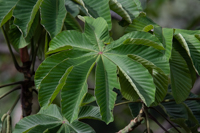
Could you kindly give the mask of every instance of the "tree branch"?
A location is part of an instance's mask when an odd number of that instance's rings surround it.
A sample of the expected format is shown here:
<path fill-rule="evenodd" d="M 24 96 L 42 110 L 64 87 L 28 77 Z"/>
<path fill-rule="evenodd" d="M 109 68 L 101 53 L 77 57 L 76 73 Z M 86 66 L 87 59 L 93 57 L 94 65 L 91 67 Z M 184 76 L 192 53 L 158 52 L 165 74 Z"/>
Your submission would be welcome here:
<path fill-rule="evenodd" d="M 144 108 L 142 108 L 139 113 L 137 117 L 135 119 L 131 120 L 131 122 L 123 129 L 117 132 L 118 133 L 127 133 L 133 130 L 138 126 L 139 126 L 144 119 Z"/>

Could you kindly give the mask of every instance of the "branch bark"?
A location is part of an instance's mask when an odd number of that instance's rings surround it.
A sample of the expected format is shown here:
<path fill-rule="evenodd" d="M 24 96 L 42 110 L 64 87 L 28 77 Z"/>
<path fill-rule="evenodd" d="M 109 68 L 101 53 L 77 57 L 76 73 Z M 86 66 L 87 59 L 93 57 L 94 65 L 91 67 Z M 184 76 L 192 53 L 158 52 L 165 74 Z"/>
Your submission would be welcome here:
<path fill-rule="evenodd" d="M 145 117 L 144 118 L 145 115 L 144 110 L 143 106 L 139 113 L 137 117 L 135 119 L 131 120 L 131 122 L 123 129 L 122 129 L 116 133 L 128 133 L 133 130 L 140 125 L 142 121 L 143 121 Z"/>

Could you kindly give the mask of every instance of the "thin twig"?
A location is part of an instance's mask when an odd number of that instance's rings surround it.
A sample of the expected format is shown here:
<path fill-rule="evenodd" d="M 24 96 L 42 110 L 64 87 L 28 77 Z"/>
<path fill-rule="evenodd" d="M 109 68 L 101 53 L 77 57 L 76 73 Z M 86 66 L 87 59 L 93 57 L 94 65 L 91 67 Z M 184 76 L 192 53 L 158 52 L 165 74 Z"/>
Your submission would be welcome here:
<path fill-rule="evenodd" d="M 0 99 L 4 98 L 6 96 L 16 90 L 22 89 L 21 88 L 21 86 L 18 86 L 16 87 L 2 95 L 1 97 L 0 95 Z"/>
<path fill-rule="evenodd" d="M 21 84 L 25 81 L 19 81 L 17 82 L 11 83 L 0 86 L 0 88 L 1 88 L 14 85 Z"/>
<path fill-rule="evenodd" d="M 174 99 L 166 99 L 162 101 L 162 103 L 167 102 L 171 102 L 176 100 Z M 184 101 L 191 100 L 200 100 L 200 98 L 188 98 Z"/>
<path fill-rule="evenodd" d="M 38 47 L 36 47 L 36 50 L 33 57 L 32 62 L 32 68 L 31 73 L 34 74 L 36 72 L 34 71 L 36 58 L 37 55 Z"/>
<path fill-rule="evenodd" d="M 127 101 L 115 104 L 114 106 L 117 106 L 130 103 L 142 103 L 142 101 L 140 100 L 136 100 L 138 101 Z"/>
<path fill-rule="evenodd" d="M 148 109 L 147 111 L 148 108 L 143 104 L 142 103 L 145 115 L 146 123 L 147 133 L 150 133 L 150 126 L 149 122 Z"/>
<path fill-rule="evenodd" d="M 38 95 L 38 91 L 35 89 L 32 90 Z"/>
<path fill-rule="evenodd" d="M 16 59 L 12 50 L 11 45 L 9 41 L 8 37 L 5 30 L 3 26 L 2 27 L 3 34 L 9 49 L 11 55 L 16 69 L 19 71 L 21 70 L 21 68 L 18 63 Z"/>
<path fill-rule="evenodd" d="M 169 123 L 171 123 L 169 124 L 175 128 L 176 131 L 177 129 L 177 132 L 181 133 L 176 127 L 170 120 L 167 119 L 169 118 L 167 118 L 159 111 L 155 108 L 153 107 L 149 107 L 152 109 L 153 109 L 158 113 Z"/>
<path fill-rule="evenodd" d="M 157 121 L 155 117 L 153 117 L 148 111 L 149 118 L 153 120 L 153 121 L 157 123 L 157 125 L 159 125 L 166 133 L 170 133 L 166 130 L 168 129 L 166 129 Z"/>
<path fill-rule="evenodd" d="M 7 113 L 9 116 L 11 114 L 13 110 L 20 98 L 20 95 L 19 95 L 12 106 Z"/>

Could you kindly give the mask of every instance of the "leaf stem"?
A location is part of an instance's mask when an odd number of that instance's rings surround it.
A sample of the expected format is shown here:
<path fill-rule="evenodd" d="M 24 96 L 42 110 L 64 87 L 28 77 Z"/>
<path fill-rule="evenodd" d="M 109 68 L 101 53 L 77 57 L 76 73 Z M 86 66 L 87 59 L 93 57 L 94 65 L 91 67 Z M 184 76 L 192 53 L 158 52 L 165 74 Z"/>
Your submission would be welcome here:
<path fill-rule="evenodd" d="M 33 56 L 32 61 L 32 68 L 31 73 L 34 74 L 35 74 L 35 69 L 34 71 L 36 58 L 37 54 L 38 48 L 37 46 Z"/>
<path fill-rule="evenodd" d="M 21 68 L 18 63 L 16 59 L 12 50 L 11 45 L 9 41 L 8 37 L 4 28 L 4 26 L 2 26 L 2 28 L 3 34 L 5 39 L 10 52 L 14 63 L 15 67 L 19 72 Z"/>
<path fill-rule="evenodd" d="M 34 91 L 38 96 L 38 91 L 35 89 L 33 89 L 33 93 Z"/>
<path fill-rule="evenodd" d="M 11 114 L 13 110 L 20 98 L 20 95 L 19 95 L 12 106 L 7 113 L 9 116 Z"/>
<path fill-rule="evenodd" d="M 11 83 L 0 86 L 0 88 L 1 88 L 14 85 L 21 84 L 23 83 L 23 81 L 19 81 L 17 82 Z"/>
<path fill-rule="evenodd" d="M 149 107 L 154 110 L 158 113 L 169 123 L 171 123 L 169 124 L 175 128 L 176 131 L 177 129 L 177 132 L 181 133 L 176 127 L 170 120 L 167 119 L 169 118 L 167 118 L 159 111 L 155 108 L 153 107 Z"/>
<path fill-rule="evenodd" d="M 115 104 L 115 106 L 117 106 L 130 103 L 135 103 L 139 102 L 139 103 L 143 101 L 139 100 L 136 100 L 138 101 L 127 101 Z"/>
<path fill-rule="evenodd" d="M 6 96 L 16 90 L 21 89 L 21 86 L 18 86 L 16 87 L 2 95 L 1 97 L 0 95 L 0 99 L 4 98 Z"/>
<path fill-rule="evenodd" d="M 162 103 L 167 102 L 171 102 L 176 100 L 174 99 L 166 99 L 162 101 Z M 185 101 L 190 100 L 200 100 L 200 98 L 189 98 L 185 99 Z"/>
<path fill-rule="evenodd" d="M 148 109 L 143 103 L 142 106 L 143 104 L 143 108 L 145 115 L 146 123 L 147 133 L 151 133 L 150 130 L 149 118 L 148 113 Z"/>

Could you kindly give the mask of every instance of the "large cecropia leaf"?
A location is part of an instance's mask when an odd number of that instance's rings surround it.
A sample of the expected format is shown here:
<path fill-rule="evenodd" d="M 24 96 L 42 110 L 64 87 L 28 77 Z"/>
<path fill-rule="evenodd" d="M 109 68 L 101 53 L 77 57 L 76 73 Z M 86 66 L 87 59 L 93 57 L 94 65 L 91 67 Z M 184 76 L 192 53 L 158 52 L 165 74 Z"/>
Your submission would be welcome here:
<path fill-rule="evenodd" d="M 183 102 L 189 107 L 192 112 L 192 113 L 197 120 L 198 121 L 198 125 L 200 125 L 200 114 L 199 110 L 200 106 L 200 102 L 198 101 L 192 100 L 188 100 Z M 188 98 L 198 98 L 200 97 L 192 93 L 191 92 Z M 196 123 L 197 125 L 197 122 Z"/>
<path fill-rule="evenodd" d="M 151 103 L 154 102 L 155 98 L 155 86 L 153 82 L 153 79 L 150 74 L 149 74 L 147 69 L 146 69 L 140 64 L 135 61 L 132 60 L 126 56 L 121 55 L 111 54 L 107 53 L 109 54 L 105 54 L 106 57 L 111 60 L 118 66 L 120 70 L 132 86 L 139 96 L 147 106 L 150 106 Z M 124 65 L 125 64 L 127 65 Z"/>
<path fill-rule="evenodd" d="M 64 22 L 67 12 L 65 8 L 65 0 L 43 0 L 42 4 L 41 5 L 41 23 L 47 31 L 50 34 L 51 38 L 55 37 L 57 34 L 61 32 Z"/>
<path fill-rule="evenodd" d="M 173 42 L 173 49 L 174 49 L 179 52 L 179 54 L 183 57 L 186 62 L 189 69 L 190 73 L 191 76 L 190 76 L 192 80 L 192 84 L 193 86 L 195 82 L 197 77 L 196 74 L 196 72 L 194 66 L 193 66 L 191 58 L 189 56 L 186 51 L 176 39 L 174 37 Z"/>
<path fill-rule="evenodd" d="M 152 21 L 152 20 L 145 16 L 141 14 L 142 15 L 140 15 L 134 19 L 130 25 L 126 28 L 125 33 L 128 33 L 134 31 L 145 31 L 147 32 L 153 29 L 154 29 L 155 26 L 159 26 L 157 24 Z"/>
<path fill-rule="evenodd" d="M 130 84 L 128 80 L 120 70 L 119 72 L 119 79 L 121 88 L 121 92 L 124 98 L 126 98 L 128 100 L 132 101 L 136 101 L 139 97 L 137 93 L 134 89 L 132 85 Z"/>
<path fill-rule="evenodd" d="M 12 25 L 11 24 L 10 29 L 8 33 L 8 38 L 9 38 L 12 45 L 15 49 L 23 48 L 24 47 L 28 45 L 28 43 L 24 37 L 23 36 L 19 29 L 16 27 L 18 26 Z"/>
<path fill-rule="evenodd" d="M 68 14 L 69 13 L 74 17 L 75 17 L 79 14 L 80 10 L 79 12 L 79 8 L 78 4 L 77 4 L 74 2 L 70 0 L 65 0 L 65 6 L 67 10 Z"/>
<path fill-rule="evenodd" d="M 194 130 L 198 131 L 197 130 L 199 124 L 193 113 L 196 111 L 199 106 L 199 104 L 195 104 L 196 101 L 184 101 L 188 104 L 183 103 L 179 104 L 176 104 L 175 101 L 168 101 L 169 99 L 173 99 L 172 95 L 171 94 L 167 94 L 166 98 L 166 102 L 161 103 L 160 105 L 166 113 L 170 118 L 170 120 L 176 123 L 183 128 L 187 132 L 192 132 L 190 131 Z M 192 104 L 194 105 L 194 104 L 198 106 L 191 106 Z M 193 109 L 190 107 L 194 107 Z M 194 110 L 194 112 L 191 111 Z"/>
<path fill-rule="evenodd" d="M 117 0 L 110 0 L 109 3 L 110 9 L 119 15 L 125 20 L 129 23 L 132 23 L 132 21 L 128 13 Z"/>
<path fill-rule="evenodd" d="M 3 0 L 5 1 L 0 1 L 0 15 L 1 13 L 0 18 L 0 27 L 6 23 L 12 16 L 13 12 L 13 8 L 14 8 L 18 1 L 19 0 Z"/>
<path fill-rule="evenodd" d="M 102 57 L 102 55 L 97 63 L 96 74 L 96 79 L 95 77 L 96 82 L 95 87 L 95 93 L 98 105 L 100 106 L 101 116 L 102 114 L 102 120 L 104 120 L 107 124 L 113 121 L 112 111 L 114 107 L 115 102 L 117 93 L 116 94 L 113 90 L 113 88 L 117 88 L 120 89 L 119 87 L 119 83 L 117 80 L 117 73 L 116 75 L 117 70 L 117 66 L 105 57 Z"/>
<path fill-rule="evenodd" d="M 67 30 L 74 30 L 78 31 L 83 32 L 83 30 L 76 18 L 75 18 L 68 12 L 64 22 L 64 25 Z"/>
<path fill-rule="evenodd" d="M 35 75 L 35 84 L 39 91 L 39 101 L 42 107 L 51 103 L 60 90 L 61 92 L 62 104 L 62 112 L 65 118 L 71 123 L 79 117 L 78 113 L 82 105 L 86 95 L 88 86 L 86 81 L 91 70 L 97 63 L 96 74 L 95 96 L 98 104 L 99 105 L 102 118 L 107 124 L 113 120 L 112 116 L 112 112 L 116 98 L 116 94 L 113 90 L 114 88 L 121 89 L 117 80 L 117 69 L 119 69 L 132 90 L 138 96 L 142 99 L 147 106 L 149 106 L 154 102 L 156 89 L 153 79 L 148 70 L 139 63 L 128 57 L 127 54 L 133 54 L 122 49 L 121 54 L 115 47 L 115 43 L 118 47 L 127 46 L 137 46 L 153 52 L 157 51 L 151 46 L 162 48 L 162 46 L 154 36 L 148 33 L 141 37 L 142 33 L 140 32 L 135 32 L 130 34 L 123 40 L 121 39 L 106 45 L 109 41 L 109 37 L 108 26 L 105 20 L 101 18 L 94 19 L 94 18 L 85 17 L 85 32 L 81 33 L 77 31 L 63 31 L 52 39 L 49 45 L 49 53 L 56 53 L 47 58 L 39 67 Z M 136 36 L 136 44 L 131 44 L 135 42 L 133 41 L 129 44 L 123 44 L 128 38 L 135 39 Z M 137 45 L 137 43 L 147 45 L 149 46 Z M 159 66 L 163 66 L 161 62 L 157 65 Z M 109 46 L 109 49 L 104 48 Z M 158 52 L 162 55 L 164 53 Z"/>
<path fill-rule="evenodd" d="M 42 1 L 43 0 L 19 0 L 13 12 L 13 15 L 15 18 L 14 22 L 21 31 L 22 32 L 24 37 L 26 37 L 28 34 L 35 17 L 35 16 L 37 13 L 39 9 L 40 5 Z M 24 11 L 25 10 L 27 11 Z"/>
<path fill-rule="evenodd" d="M 200 33 L 197 31 L 190 31 L 180 30 L 176 29 L 175 36 L 174 36 L 179 42 L 186 51 L 189 56 L 190 57 L 197 73 L 200 74 L 200 49 L 199 51 L 200 47 L 200 42 L 198 38 L 198 37 Z"/>
<path fill-rule="evenodd" d="M 171 55 L 172 44 L 173 34 L 173 29 L 167 28 L 163 28 L 158 25 L 152 21 L 152 20 L 145 16 L 141 14 L 141 15 L 133 20 L 132 24 L 129 25 L 126 29 L 125 33 L 129 33 L 133 31 L 142 31 L 149 32 L 151 29 L 151 33 L 152 31 L 153 33 L 160 41 L 163 45 L 165 49 L 166 50 L 162 52 L 164 52 L 167 59 L 169 60 L 169 59 Z"/>
<path fill-rule="evenodd" d="M 109 0 L 83 0 L 86 8 L 87 8 L 90 15 L 95 18 L 101 17 L 105 19 L 108 25 L 108 29 L 111 30 L 112 27 L 111 18 L 109 4 Z"/>
<path fill-rule="evenodd" d="M 188 96 L 192 87 L 192 82 L 190 72 L 186 62 L 184 59 L 176 50 L 172 49 L 172 55 L 170 61 L 170 70 L 171 84 L 172 92 L 173 96 L 177 103 L 180 103 L 184 101 Z"/>
<path fill-rule="evenodd" d="M 74 122 L 70 124 L 62 115 L 60 110 L 57 106 L 52 104 L 48 107 L 43 107 L 38 114 L 26 117 L 26 118 L 20 120 L 16 125 L 14 131 L 14 133 L 25 133 L 29 132 L 30 133 L 34 133 L 38 132 L 39 133 L 48 131 L 50 132 L 67 133 L 71 132 L 78 133 L 94 133 L 95 131 L 88 125 L 84 123 L 78 121 L 74 121 Z M 87 115 L 89 113 L 86 108 Z M 82 115 L 85 115 L 83 112 Z"/>
<path fill-rule="evenodd" d="M 158 39 L 153 35 L 149 33 L 141 31 L 134 31 L 132 32 L 131 32 L 127 34 L 126 34 L 106 47 L 105 51 L 109 51 L 110 50 L 118 47 L 124 44 L 128 45 L 132 44 L 143 45 L 150 46 L 156 49 L 163 50 L 165 49 Z"/>
<path fill-rule="evenodd" d="M 102 118 L 100 112 L 100 108 L 96 106 L 84 106 L 80 108 L 80 111 L 78 117 L 80 119 L 93 119 L 102 120 Z"/>
<path fill-rule="evenodd" d="M 139 0 L 117 0 L 128 13 L 130 16 L 132 20 L 139 15 L 142 10 L 143 10 L 141 6 L 141 4 Z"/>

